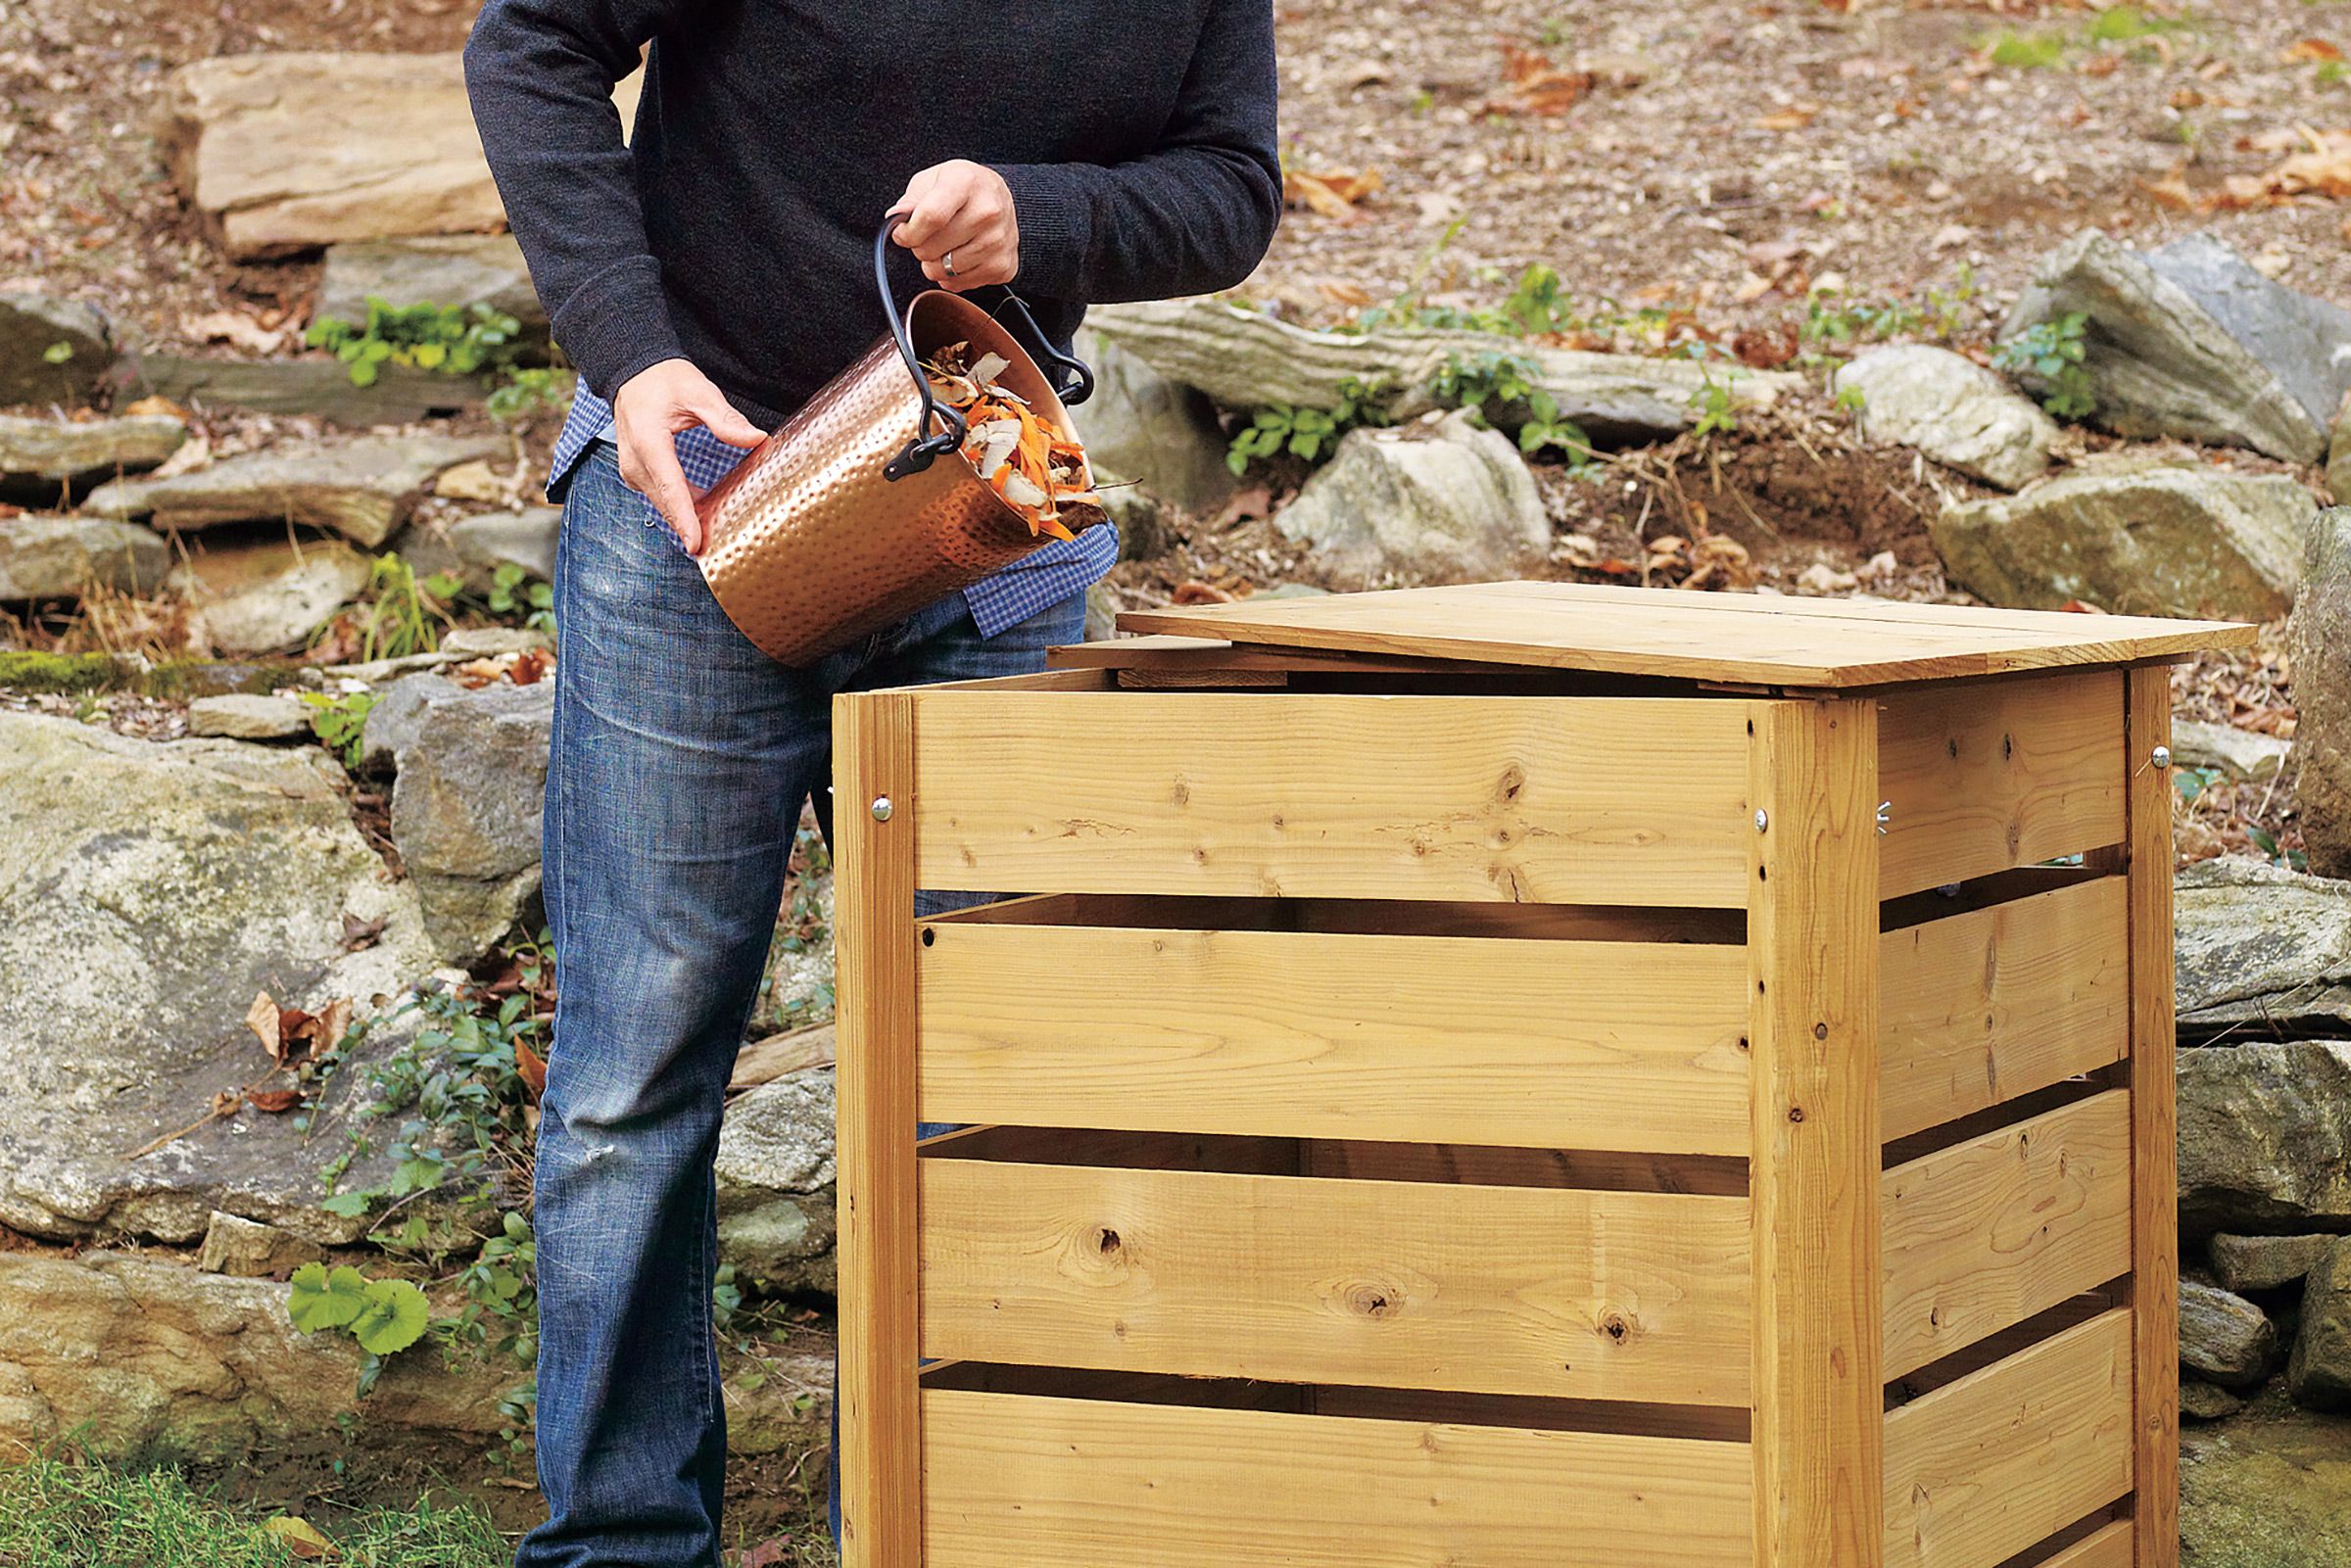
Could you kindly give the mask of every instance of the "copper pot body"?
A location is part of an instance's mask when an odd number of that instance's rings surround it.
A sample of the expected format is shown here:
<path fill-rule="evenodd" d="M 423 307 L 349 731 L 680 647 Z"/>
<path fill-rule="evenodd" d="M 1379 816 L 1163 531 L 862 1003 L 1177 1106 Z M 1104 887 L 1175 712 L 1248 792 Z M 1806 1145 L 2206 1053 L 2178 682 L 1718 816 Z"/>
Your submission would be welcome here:
<path fill-rule="evenodd" d="M 760 649 L 787 666 L 802 668 L 1012 564 L 1049 543 L 1000 499 L 957 451 L 938 456 L 928 468 L 893 481 L 883 467 L 918 435 L 922 403 L 893 341 L 885 335 L 853 364 L 834 378 L 697 503 L 707 542 L 698 564 L 728 618 Z M 1008 361 L 998 383 L 1029 402 L 1032 411 L 1065 436 L 1074 436 L 1066 410 L 1030 355 L 990 314 L 959 296 L 934 289 L 907 306 L 907 325 L 919 356 L 961 341 Z"/>

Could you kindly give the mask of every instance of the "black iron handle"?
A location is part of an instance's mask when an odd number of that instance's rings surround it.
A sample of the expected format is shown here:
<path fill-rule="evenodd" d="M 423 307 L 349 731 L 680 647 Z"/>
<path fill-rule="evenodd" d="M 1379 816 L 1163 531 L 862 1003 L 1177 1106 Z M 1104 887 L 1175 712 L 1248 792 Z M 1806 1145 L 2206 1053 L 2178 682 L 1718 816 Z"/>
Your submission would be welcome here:
<path fill-rule="evenodd" d="M 925 470 L 940 455 L 957 451 L 966 439 L 967 424 L 959 410 L 938 401 L 914 350 L 908 323 L 895 305 L 888 282 L 887 264 L 890 238 L 908 214 L 900 211 L 888 214 L 874 245 L 875 279 L 888 330 L 912 378 L 923 406 L 916 437 L 884 466 L 885 479 L 894 481 Z M 1046 368 L 1047 378 L 1064 406 L 1074 406 L 1089 399 L 1095 386 L 1093 373 L 1082 360 L 1058 351 L 1047 339 L 1025 302 L 1008 290 L 994 314 L 1001 320 L 1009 313 L 1014 329 L 1024 331 L 1033 355 Z"/>

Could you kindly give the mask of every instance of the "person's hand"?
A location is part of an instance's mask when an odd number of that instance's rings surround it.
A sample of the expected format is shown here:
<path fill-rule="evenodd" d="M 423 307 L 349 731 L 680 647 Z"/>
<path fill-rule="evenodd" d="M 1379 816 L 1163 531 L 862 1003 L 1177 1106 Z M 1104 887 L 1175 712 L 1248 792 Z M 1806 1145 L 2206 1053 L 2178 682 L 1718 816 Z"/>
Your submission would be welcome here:
<path fill-rule="evenodd" d="M 1019 269 L 1019 233 L 1011 191 L 1001 176 L 987 166 L 956 159 L 918 171 L 889 211 L 908 215 L 895 231 L 896 242 L 916 254 L 927 279 L 954 293 L 1013 281 Z M 952 254 L 953 271 L 947 269 L 948 254 Z"/>
<path fill-rule="evenodd" d="M 661 360 L 633 376 L 618 389 L 612 405 L 621 478 L 655 506 L 690 553 L 699 555 L 704 542 L 694 495 L 676 456 L 674 435 L 699 425 L 723 442 L 738 448 L 752 448 L 764 441 L 766 434 L 742 415 L 698 369 L 683 357 Z"/>

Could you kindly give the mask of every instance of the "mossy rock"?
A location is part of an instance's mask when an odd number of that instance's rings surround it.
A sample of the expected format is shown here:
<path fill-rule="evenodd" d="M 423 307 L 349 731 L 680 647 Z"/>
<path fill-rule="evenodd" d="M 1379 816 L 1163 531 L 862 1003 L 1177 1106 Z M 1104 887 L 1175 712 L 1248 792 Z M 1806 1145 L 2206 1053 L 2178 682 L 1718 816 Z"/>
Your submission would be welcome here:
<path fill-rule="evenodd" d="M 73 694 L 124 690 L 158 698 L 179 699 L 239 693 L 264 693 L 307 683 L 307 672 L 297 667 L 186 660 L 154 665 L 140 659 L 104 653 L 68 654 L 34 651 L 0 652 L 0 689 L 25 692 Z"/>

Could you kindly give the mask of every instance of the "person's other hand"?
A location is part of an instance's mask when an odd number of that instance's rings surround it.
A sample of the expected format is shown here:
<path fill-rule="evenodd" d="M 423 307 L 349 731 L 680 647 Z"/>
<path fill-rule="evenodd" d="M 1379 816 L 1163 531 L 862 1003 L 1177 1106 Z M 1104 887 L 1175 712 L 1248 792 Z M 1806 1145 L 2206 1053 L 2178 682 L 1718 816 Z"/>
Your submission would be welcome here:
<path fill-rule="evenodd" d="M 907 216 L 895 232 L 896 242 L 916 254 L 926 277 L 938 286 L 957 292 L 1014 281 L 1019 268 L 1019 233 L 1011 190 L 1000 175 L 983 165 L 956 159 L 917 172 L 890 211 Z M 945 262 L 950 252 L 954 260 L 951 276 Z"/>
<path fill-rule="evenodd" d="M 765 434 L 739 412 L 709 379 L 684 357 L 659 361 L 635 375 L 619 388 L 612 404 L 621 478 L 654 505 L 691 554 L 699 555 L 704 543 L 694 495 L 676 456 L 674 436 L 700 425 L 729 446 L 748 449 L 765 441 Z"/>

